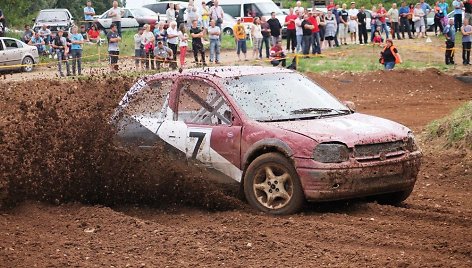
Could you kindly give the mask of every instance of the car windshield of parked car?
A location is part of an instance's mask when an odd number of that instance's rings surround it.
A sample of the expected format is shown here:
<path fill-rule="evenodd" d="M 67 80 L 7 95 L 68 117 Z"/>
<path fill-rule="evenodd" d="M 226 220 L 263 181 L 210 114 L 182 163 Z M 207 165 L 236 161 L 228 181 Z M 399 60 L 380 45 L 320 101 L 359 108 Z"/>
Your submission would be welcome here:
<path fill-rule="evenodd" d="M 256 3 L 257 7 L 264 17 L 265 16 L 270 16 L 272 12 L 275 12 L 276 15 L 283 15 L 283 14 L 278 6 L 273 2 L 265 2 L 263 3 Z"/>
<path fill-rule="evenodd" d="M 47 11 L 42 11 L 44 12 L 40 12 L 38 16 L 36 21 L 41 22 L 48 22 L 63 21 L 67 21 L 68 19 L 68 17 L 66 13 L 65 12 Z"/>
<path fill-rule="evenodd" d="M 135 18 L 142 17 L 152 17 L 157 16 L 157 14 L 151 10 L 146 8 L 141 8 L 137 9 L 130 9 L 131 12 Z"/>
<path fill-rule="evenodd" d="M 318 118 L 352 113 L 348 109 L 333 96 L 311 80 L 297 73 L 276 73 L 274 74 L 252 75 L 229 78 L 225 81 L 226 88 L 238 105 L 251 119 L 259 121 L 279 121 L 303 119 Z"/>

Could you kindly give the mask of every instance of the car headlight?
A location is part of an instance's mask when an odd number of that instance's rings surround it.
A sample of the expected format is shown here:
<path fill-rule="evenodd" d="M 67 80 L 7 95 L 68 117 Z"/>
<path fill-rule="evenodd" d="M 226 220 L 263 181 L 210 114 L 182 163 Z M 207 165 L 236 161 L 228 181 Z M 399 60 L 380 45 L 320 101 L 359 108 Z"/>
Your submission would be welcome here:
<path fill-rule="evenodd" d="M 406 144 L 406 149 L 411 152 L 417 151 L 418 150 L 418 146 L 417 146 L 415 138 L 412 132 L 408 132 Z"/>
<path fill-rule="evenodd" d="M 313 159 L 318 162 L 325 163 L 339 163 L 344 162 L 349 160 L 349 150 L 347 146 L 343 144 L 335 143 L 322 143 L 318 144 L 314 150 Z"/>

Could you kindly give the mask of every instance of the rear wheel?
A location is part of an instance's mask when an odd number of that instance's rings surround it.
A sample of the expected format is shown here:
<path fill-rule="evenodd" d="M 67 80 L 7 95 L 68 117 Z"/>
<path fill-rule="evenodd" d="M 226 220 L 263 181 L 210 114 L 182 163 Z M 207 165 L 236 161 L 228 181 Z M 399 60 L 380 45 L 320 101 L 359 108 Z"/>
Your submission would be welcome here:
<path fill-rule="evenodd" d="M 277 215 L 290 214 L 298 212 L 302 207 L 305 200 L 301 184 L 297 173 L 291 162 L 285 157 L 277 153 L 269 153 L 260 156 L 253 161 L 247 169 L 244 179 L 244 190 L 246 198 L 252 206 L 264 212 Z"/>
<path fill-rule="evenodd" d="M 25 72 L 31 72 L 33 69 L 34 62 L 32 58 L 28 56 L 23 59 L 22 64 L 23 65 L 22 70 Z"/>
<path fill-rule="evenodd" d="M 391 193 L 380 195 L 374 198 L 376 199 L 379 204 L 390 205 L 398 205 L 409 197 L 413 190 L 413 187 L 412 187 L 402 191 Z"/>

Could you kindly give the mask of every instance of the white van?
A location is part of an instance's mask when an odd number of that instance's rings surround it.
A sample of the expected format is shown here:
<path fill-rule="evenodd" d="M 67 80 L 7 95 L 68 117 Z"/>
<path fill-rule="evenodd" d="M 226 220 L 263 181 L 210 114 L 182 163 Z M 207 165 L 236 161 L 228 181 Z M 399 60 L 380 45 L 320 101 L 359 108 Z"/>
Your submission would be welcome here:
<path fill-rule="evenodd" d="M 271 0 L 219 0 L 219 4 L 223 9 L 224 12 L 230 15 L 235 18 L 242 18 L 242 21 L 246 23 L 252 23 L 254 17 L 260 17 L 265 16 L 268 20 L 270 17 L 272 12 L 276 12 L 276 17 L 283 26 L 285 20 L 285 16 L 280 8 Z"/>

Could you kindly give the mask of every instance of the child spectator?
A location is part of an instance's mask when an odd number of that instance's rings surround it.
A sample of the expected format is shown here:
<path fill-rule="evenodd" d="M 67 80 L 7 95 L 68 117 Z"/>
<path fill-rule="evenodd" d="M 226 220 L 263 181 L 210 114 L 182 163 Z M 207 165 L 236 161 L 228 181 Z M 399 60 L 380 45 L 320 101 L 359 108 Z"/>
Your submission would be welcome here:
<path fill-rule="evenodd" d="M 205 66 L 206 66 L 205 57 L 205 52 L 204 47 L 202 41 L 204 34 L 203 30 L 197 26 L 198 22 L 197 20 L 193 20 L 192 22 L 192 26 L 190 30 L 190 33 L 192 37 L 192 48 L 194 56 L 195 62 L 197 64 L 199 64 L 198 57 L 198 53 L 202 54 L 201 55 L 201 63 Z"/>
<path fill-rule="evenodd" d="M 373 41 L 374 45 L 379 45 L 379 46 L 381 45 L 383 41 L 381 35 L 380 36 L 380 31 L 376 31 L 375 30 L 374 35 Z"/>
<path fill-rule="evenodd" d="M 180 59 L 180 65 L 182 69 L 185 67 L 185 58 L 188 46 L 188 34 L 186 33 L 186 29 L 185 24 L 181 24 L 179 28 L 179 42 L 180 56 L 179 61 Z"/>

